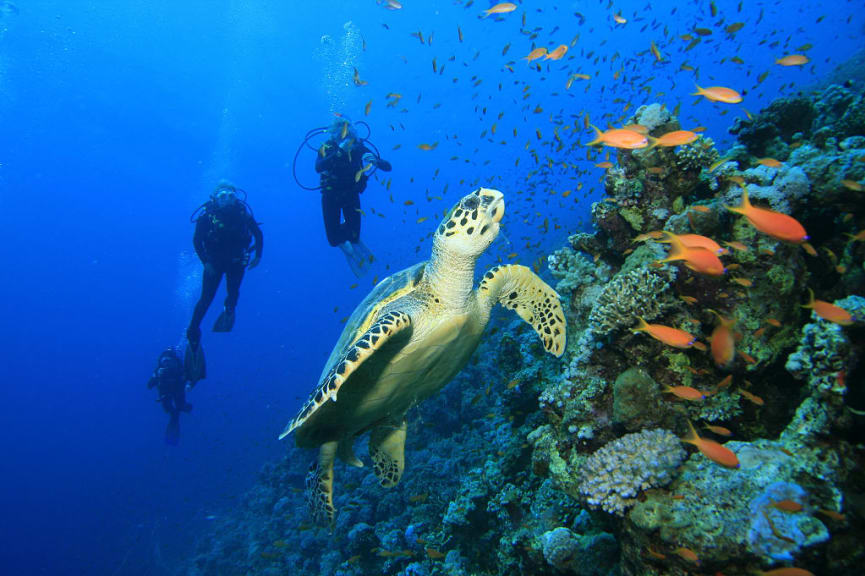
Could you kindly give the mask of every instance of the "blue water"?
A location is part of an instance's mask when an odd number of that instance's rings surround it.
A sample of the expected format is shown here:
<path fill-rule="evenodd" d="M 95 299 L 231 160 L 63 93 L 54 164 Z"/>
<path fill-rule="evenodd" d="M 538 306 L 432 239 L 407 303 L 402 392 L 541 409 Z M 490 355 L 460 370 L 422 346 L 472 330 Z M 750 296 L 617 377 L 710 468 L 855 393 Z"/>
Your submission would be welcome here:
<path fill-rule="evenodd" d="M 277 435 L 316 381 L 342 324 L 373 282 L 353 278 L 340 252 L 326 245 L 317 192 L 302 191 L 292 180 L 291 160 L 307 129 L 329 123 L 338 111 L 371 124 L 373 141 L 393 166 L 391 190 L 372 180 L 363 196 L 363 238 L 378 257 L 374 273 L 379 279 L 426 256 L 435 222 L 450 205 L 478 184 L 501 188 L 508 202 L 504 232 L 480 266 L 513 253 L 526 265 L 564 242 L 568 234 L 587 227 L 589 203 L 602 197 L 601 172 L 575 142 L 574 123 L 583 143 L 592 135 L 581 127 L 586 112 L 600 128 L 627 118 L 640 103 L 681 104 L 680 120 L 686 129 L 704 125 L 722 150 L 733 141 L 725 131 L 743 111 L 694 99 L 694 74 L 680 68 L 684 62 L 699 70 L 699 84 L 735 87 L 745 93 L 744 107 L 755 113 L 773 98 L 813 84 L 862 47 L 863 15 L 859 2 L 743 2 L 717 0 L 718 17 L 709 16 L 709 2 L 525 2 L 512 14 L 480 20 L 481 3 L 405 0 L 403 10 L 387 11 L 372 0 L 335 2 L 221 1 L 0 2 L 0 196 L 2 397 L 0 403 L 0 571 L 5 574 L 165 574 L 192 552 L 196 534 L 209 520 L 235 507 L 263 463 L 282 455 Z M 200 266 L 192 253 L 190 215 L 222 178 L 244 188 L 265 234 L 265 258 L 243 283 L 236 327 L 230 335 L 209 333 L 222 292 L 204 323 L 209 375 L 189 396 L 195 411 L 183 420 L 180 446 L 163 445 L 164 414 L 145 385 L 160 350 L 181 340 L 200 286 Z M 576 42 L 565 58 L 536 70 L 520 59 L 531 51 L 535 28 L 539 47 Z M 773 66 L 774 60 L 809 42 L 811 63 L 801 69 Z M 715 31 L 686 54 L 682 38 L 697 25 Z M 311 150 L 301 152 L 298 174 L 306 184 L 315 184 Z M 563 150 L 550 143 L 557 118 L 572 130 L 559 129 Z M 731 39 L 721 28 L 739 20 L 747 25 Z M 389 91 L 404 95 L 398 107 L 386 108 Z M 657 64 L 648 49 L 655 40 L 665 60 Z M 593 75 L 564 89 L 571 73 Z M 629 23 L 615 27 L 610 16 L 619 10 Z M 367 85 L 356 87 L 351 79 L 355 67 Z M 416 146 L 438 142 L 431 152 Z"/>

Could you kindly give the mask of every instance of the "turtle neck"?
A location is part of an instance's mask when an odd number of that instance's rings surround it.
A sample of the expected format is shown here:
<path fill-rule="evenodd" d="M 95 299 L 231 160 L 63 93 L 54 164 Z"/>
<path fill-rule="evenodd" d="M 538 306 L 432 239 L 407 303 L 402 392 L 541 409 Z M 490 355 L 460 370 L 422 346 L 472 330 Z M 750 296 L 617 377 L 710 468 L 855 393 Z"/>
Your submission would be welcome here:
<path fill-rule="evenodd" d="M 439 298 L 441 304 L 450 309 L 464 309 L 474 287 L 474 275 L 476 258 L 457 254 L 445 248 L 436 240 L 433 245 L 432 256 L 426 266 L 425 277 L 435 295 Z"/>

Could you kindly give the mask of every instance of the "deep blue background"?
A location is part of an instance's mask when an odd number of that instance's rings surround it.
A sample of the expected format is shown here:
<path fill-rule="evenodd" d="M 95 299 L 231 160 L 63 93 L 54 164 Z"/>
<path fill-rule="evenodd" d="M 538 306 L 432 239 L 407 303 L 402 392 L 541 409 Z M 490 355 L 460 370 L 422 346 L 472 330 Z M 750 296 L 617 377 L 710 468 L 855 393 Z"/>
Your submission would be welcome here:
<path fill-rule="evenodd" d="M 0 388 L 0 571 L 11 574 L 158 574 L 190 553 L 196 533 L 211 515 L 223 515 L 252 483 L 261 464 L 281 454 L 276 436 L 315 382 L 346 317 L 372 284 L 372 277 L 355 284 L 340 252 L 326 246 L 317 193 L 298 189 L 291 177 L 291 158 L 307 129 L 330 122 L 337 110 L 373 125 L 372 139 L 394 166 L 391 191 L 372 181 L 363 197 L 365 241 L 379 257 L 375 274 L 380 278 L 427 255 L 428 235 L 445 209 L 480 182 L 504 190 L 508 202 L 504 233 L 482 265 L 515 251 L 527 265 L 585 224 L 590 200 L 601 198 L 600 171 L 587 161 L 583 146 L 569 156 L 548 145 L 553 134 L 552 116 L 581 127 L 584 111 L 602 128 L 645 102 L 681 103 L 684 127 L 703 125 L 716 141 L 727 144 L 726 129 L 743 110 L 689 98 L 695 79 L 681 64 L 699 67 L 701 85 L 721 84 L 746 91 L 744 106 L 755 113 L 773 97 L 812 84 L 861 46 L 863 12 L 856 2 L 748 2 L 740 13 L 735 2 L 717 0 L 720 16 L 709 18 L 709 2 L 615 2 L 629 24 L 614 28 L 607 2 L 528 2 L 502 19 L 477 19 L 483 4 L 406 0 L 403 11 L 386 11 L 372 0 L 331 2 L 231 1 L 19 1 L 18 12 L 0 7 L 0 312 Z M 234 333 L 204 335 L 210 376 L 189 395 L 195 411 L 182 419 L 182 445 L 172 449 L 161 442 L 166 418 L 145 385 L 159 351 L 179 342 L 197 295 L 200 268 L 191 251 L 190 215 L 222 177 L 245 189 L 266 236 L 264 260 L 244 281 Z M 536 71 L 521 60 L 530 50 L 534 43 L 552 48 L 581 35 L 564 60 Z M 810 42 L 812 64 L 801 69 L 779 68 L 772 61 Z M 699 25 L 716 31 L 697 48 L 684 54 L 684 35 Z M 312 152 L 304 151 L 299 172 L 305 183 L 315 183 Z M 542 179 L 530 151 L 543 163 L 571 164 Z M 596 76 L 564 89 L 567 76 L 575 71 Z M 721 28 L 739 20 L 747 26 L 730 39 Z M 658 65 L 647 51 L 654 39 L 666 59 Z M 399 107 L 385 108 L 388 92 L 404 94 Z M 586 186 L 566 200 L 555 194 L 580 183 Z M 368 85 L 356 88 L 350 80 L 354 66 Z M 751 89 L 765 69 L 771 72 L 760 88 Z M 574 131 L 558 128 L 567 148 Z M 422 142 L 439 144 L 432 152 L 417 149 Z M 420 30 L 431 45 L 409 35 Z M 520 33 L 520 19 L 525 12 L 527 32 Z M 432 58 L 445 72 L 434 76 Z"/>

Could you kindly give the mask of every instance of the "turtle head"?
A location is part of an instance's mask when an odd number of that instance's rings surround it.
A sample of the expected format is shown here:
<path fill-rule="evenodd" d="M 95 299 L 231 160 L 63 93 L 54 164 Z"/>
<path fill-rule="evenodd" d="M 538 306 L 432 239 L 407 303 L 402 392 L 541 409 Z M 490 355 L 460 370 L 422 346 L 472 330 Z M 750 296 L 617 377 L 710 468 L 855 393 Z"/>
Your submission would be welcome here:
<path fill-rule="evenodd" d="M 437 230 L 434 241 L 436 245 L 465 256 L 477 257 L 485 251 L 497 236 L 500 228 L 499 223 L 504 215 L 505 207 L 503 195 L 499 190 L 481 188 L 462 198 L 445 216 Z"/>

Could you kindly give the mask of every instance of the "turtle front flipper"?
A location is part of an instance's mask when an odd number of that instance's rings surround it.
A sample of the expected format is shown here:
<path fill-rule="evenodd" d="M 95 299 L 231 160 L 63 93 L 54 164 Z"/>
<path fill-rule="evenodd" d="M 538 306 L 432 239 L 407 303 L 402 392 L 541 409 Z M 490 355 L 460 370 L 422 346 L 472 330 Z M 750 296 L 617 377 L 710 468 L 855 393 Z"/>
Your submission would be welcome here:
<path fill-rule="evenodd" d="M 566 323 L 559 297 L 555 291 L 527 267 L 519 265 L 495 266 L 486 273 L 479 287 L 479 299 L 490 308 L 496 302 L 507 308 L 515 310 L 519 316 L 532 326 L 541 339 L 546 350 L 557 357 L 561 357 L 565 350 L 566 334 Z"/>
<path fill-rule="evenodd" d="M 366 332 L 349 346 L 336 362 L 295 418 L 290 421 L 278 438 L 282 439 L 303 424 L 316 410 L 329 400 L 337 401 L 337 395 L 342 385 L 359 367 L 365 361 L 397 334 L 411 326 L 411 319 L 407 313 L 399 311 L 392 311 L 384 314 L 372 324 Z"/>
<path fill-rule="evenodd" d="M 317 461 L 312 464 L 306 476 L 306 495 L 308 507 L 315 522 L 323 525 L 332 526 L 335 516 L 336 510 L 333 504 L 333 466 L 338 444 L 337 440 L 322 444 Z"/>
<path fill-rule="evenodd" d="M 404 419 L 399 426 L 389 425 L 380 425 L 372 430 L 369 441 L 369 452 L 372 460 L 375 474 L 382 487 L 389 488 L 395 486 L 400 480 L 404 467 L 404 448 L 406 436 L 406 422 Z"/>

